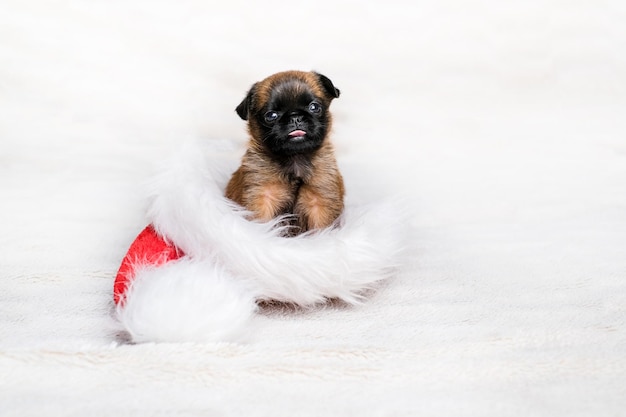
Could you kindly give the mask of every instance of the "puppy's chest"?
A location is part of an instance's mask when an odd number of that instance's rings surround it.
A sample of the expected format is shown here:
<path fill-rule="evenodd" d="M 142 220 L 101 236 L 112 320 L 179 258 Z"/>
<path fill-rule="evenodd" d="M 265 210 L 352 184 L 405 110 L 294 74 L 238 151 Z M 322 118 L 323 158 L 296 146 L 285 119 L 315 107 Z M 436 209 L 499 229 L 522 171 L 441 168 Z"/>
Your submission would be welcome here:
<path fill-rule="evenodd" d="M 291 182 L 308 182 L 313 174 L 313 166 L 309 158 L 297 155 L 281 162 L 282 171 L 286 178 Z"/>

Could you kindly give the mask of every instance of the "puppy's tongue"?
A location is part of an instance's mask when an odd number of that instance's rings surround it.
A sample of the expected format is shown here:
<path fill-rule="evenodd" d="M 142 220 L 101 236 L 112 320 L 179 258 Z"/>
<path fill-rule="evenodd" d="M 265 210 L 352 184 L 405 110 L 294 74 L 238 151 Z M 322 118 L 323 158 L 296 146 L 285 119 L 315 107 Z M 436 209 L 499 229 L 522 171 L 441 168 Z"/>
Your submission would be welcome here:
<path fill-rule="evenodd" d="M 293 130 L 295 131 L 290 132 L 288 136 L 292 138 L 297 138 L 302 137 L 306 135 L 306 132 L 302 130 Z"/>

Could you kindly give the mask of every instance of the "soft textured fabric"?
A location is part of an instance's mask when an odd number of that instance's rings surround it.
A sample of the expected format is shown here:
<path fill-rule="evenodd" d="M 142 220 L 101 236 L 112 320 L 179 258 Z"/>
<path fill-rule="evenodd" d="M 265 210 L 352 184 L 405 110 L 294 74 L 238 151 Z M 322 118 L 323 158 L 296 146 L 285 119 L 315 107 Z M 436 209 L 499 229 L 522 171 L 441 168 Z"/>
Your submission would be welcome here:
<path fill-rule="evenodd" d="M 4 417 L 59 416 L 442 416 L 544 417 L 621 416 L 626 408 L 626 128 L 625 8 L 623 1 L 388 1 L 376 3 L 320 0 L 316 2 L 100 1 L 0 1 L 0 415 Z M 168 171 L 168 162 L 189 139 L 213 145 L 222 153 L 212 169 L 226 174 L 237 168 L 246 140 L 245 124 L 233 111 L 253 82 L 275 72 L 291 69 L 316 70 L 328 76 L 343 94 L 333 102 L 333 137 L 351 208 L 382 204 L 399 194 L 411 218 L 402 228 L 407 238 L 408 260 L 398 272 L 374 287 L 359 304 L 333 303 L 301 309 L 275 304 L 258 307 L 237 283 L 223 279 L 220 298 L 207 301 L 239 306 L 238 315 L 207 316 L 206 327 L 226 322 L 247 323 L 250 332 L 211 334 L 233 342 L 129 343 L 143 336 L 120 330 L 112 297 L 114 277 L 132 241 L 158 213 L 150 210 L 156 177 Z M 188 279 L 173 288 L 202 292 L 201 280 Z M 146 303 L 157 323 L 168 311 Z M 201 314 L 203 305 L 186 305 L 180 297 L 170 299 Z M 217 268 L 213 273 L 230 277 L 233 271 Z M 158 295 L 170 289 L 154 285 Z"/>

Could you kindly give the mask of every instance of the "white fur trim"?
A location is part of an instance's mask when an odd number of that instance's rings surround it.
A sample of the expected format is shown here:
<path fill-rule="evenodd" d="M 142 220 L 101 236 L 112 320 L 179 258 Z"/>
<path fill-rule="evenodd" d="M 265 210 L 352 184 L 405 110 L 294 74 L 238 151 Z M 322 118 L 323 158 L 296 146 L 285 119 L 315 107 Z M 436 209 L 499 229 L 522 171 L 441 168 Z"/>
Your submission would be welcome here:
<path fill-rule="evenodd" d="M 354 304 L 361 299 L 363 292 L 391 274 L 399 262 L 406 222 L 392 203 L 386 203 L 357 207 L 348 205 L 341 219 L 341 227 L 291 238 L 281 238 L 275 227 L 277 222 L 262 223 L 247 221 L 244 213 L 223 196 L 223 184 L 230 174 L 219 170 L 209 156 L 215 158 L 213 151 L 190 146 L 182 155 L 182 159 L 165 170 L 155 184 L 148 216 L 159 233 L 166 236 L 189 256 L 198 259 L 210 258 L 229 269 L 235 278 L 245 283 L 254 290 L 257 298 L 278 300 L 307 306 L 335 297 Z"/>
<path fill-rule="evenodd" d="M 147 216 L 158 232 L 184 251 L 186 257 L 172 265 L 144 272 L 127 296 L 128 301 L 118 312 L 135 341 L 152 340 L 204 340 L 229 336 L 231 330 L 240 326 L 251 313 L 254 300 L 275 300 L 306 306 L 318 304 L 330 299 L 340 299 L 349 303 L 360 303 L 368 289 L 374 289 L 378 282 L 390 277 L 400 264 L 407 217 L 400 214 L 399 205 L 387 202 L 357 207 L 348 204 L 339 221 L 339 227 L 289 238 L 280 237 L 276 221 L 262 223 L 246 220 L 244 211 L 222 195 L 224 186 L 232 170 L 224 169 L 222 155 L 215 149 L 204 149 L 196 145 L 187 145 L 177 161 L 165 168 L 153 184 Z M 165 310 L 177 309 L 177 315 L 170 318 Z M 168 320 L 167 326 L 160 330 L 161 320 Z M 175 324 L 179 320 L 185 323 L 179 330 Z M 238 299 L 236 291 L 243 295 Z"/>

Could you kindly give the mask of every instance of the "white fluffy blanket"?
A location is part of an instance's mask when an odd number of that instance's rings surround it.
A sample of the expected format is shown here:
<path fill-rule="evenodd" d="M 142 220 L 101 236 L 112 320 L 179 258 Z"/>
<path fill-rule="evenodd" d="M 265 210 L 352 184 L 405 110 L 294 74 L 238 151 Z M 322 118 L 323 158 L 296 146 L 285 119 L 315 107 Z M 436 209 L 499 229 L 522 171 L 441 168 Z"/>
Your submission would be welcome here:
<path fill-rule="evenodd" d="M 410 2 L 395 0 L 378 3 L 321 0 L 315 3 L 230 1 L 226 2 L 65 1 L 6 0 L 0 6 L 0 416 L 413 416 L 618 416 L 626 409 L 626 82 L 623 53 L 626 37 L 623 2 L 466 1 Z M 343 93 L 334 103 L 334 139 L 351 206 L 361 207 L 401 193 L 412 215 L 403 231 L 409 239 L 408 264 L 356 306 L 337 303 L 301 310 L 277 305 L 252 316 L 245 340 L 238 342 L 131 344 L 113 317 L 112 278 L 131 241 L 148 222 L 146 185 L 187 138 L 231 144 L 223 150 L 225 166 L 236 167 L 245 141 L 245 127 L 233 110 L 251 84 L 271 73 L 288 69 L 314 69 L 330 77 Z"/>

